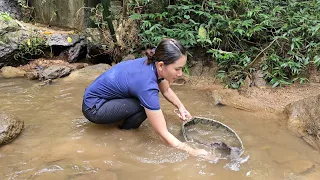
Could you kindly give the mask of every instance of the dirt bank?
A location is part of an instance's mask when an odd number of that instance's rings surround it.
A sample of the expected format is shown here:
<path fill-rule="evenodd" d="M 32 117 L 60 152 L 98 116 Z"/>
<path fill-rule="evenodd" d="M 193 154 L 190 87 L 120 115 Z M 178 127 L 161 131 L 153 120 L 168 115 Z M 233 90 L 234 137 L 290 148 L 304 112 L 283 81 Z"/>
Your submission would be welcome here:
<path fill-rule="evenodd" d="M 286 106 L 291 103 L 311 96 L 320 95 L 320 83 L 298 84 L 294 84 L 290 86 L 273 88 L 270 86 L 263 88 L 252 87 L 242 88 L 238 90 L 232 89 L 226 89 L 222 83 L 218 79 L 209 77 L 188 77 L 188 83 L 192 84 L 195 89 L 201 89 L 206 90 L 207 94 L 216 104 L 220 104 L 229 106 L 251 112 L 259 112 L 264 111 L 268 113 L 277 114 L 282 114 Z"/>

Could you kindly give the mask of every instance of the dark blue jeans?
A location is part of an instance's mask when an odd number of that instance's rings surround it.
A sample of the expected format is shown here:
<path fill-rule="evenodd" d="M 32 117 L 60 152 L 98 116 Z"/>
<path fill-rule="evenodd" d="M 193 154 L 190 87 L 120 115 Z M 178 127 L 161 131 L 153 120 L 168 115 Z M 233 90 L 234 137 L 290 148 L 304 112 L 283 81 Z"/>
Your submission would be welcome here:
<path fill-rule="evenodd" d="M 82 111 L 85 117 L 90 121 L 97 124 L 108 124 L 117 122 L 123 120 L 123 123 L 118 127 L 121 129 L 134 129 L 138 128 L 147 117 L 143 106 L 140 105 L 140 101 L 139 100 L 134 98 L 129 98 L 131 99 L 117 99 L 109 100 L 102 105 L 99 109 L 96 109 L 96 107 L 90 108 L 84 103 L 82 105 Z"/>

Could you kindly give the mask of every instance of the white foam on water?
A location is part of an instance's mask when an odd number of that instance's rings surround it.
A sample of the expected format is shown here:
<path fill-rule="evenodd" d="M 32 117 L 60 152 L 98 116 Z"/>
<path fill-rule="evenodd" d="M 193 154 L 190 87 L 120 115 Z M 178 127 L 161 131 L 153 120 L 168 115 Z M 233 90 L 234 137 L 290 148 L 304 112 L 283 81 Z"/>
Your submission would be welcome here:
<path fill-rule="evenodd" d="M 65 170 L 61 167 L 57 165 L 53 165 L 46 167 L 42 169 L 35 173 L 37 175 L 47 172 L 64 171 L 62 170 Z"/>
<path fill-rule="evenodd" d="M 240 169 L 241 164 L 242 164 L 248 161 L 249 159 L 249 154 L 248 156 L 241 158 L 241 157 L 234 159 L 230 160 L 232 161 L 228 163 L 224 166 L 224 168 L 234 171 L 239 171 Z"/>

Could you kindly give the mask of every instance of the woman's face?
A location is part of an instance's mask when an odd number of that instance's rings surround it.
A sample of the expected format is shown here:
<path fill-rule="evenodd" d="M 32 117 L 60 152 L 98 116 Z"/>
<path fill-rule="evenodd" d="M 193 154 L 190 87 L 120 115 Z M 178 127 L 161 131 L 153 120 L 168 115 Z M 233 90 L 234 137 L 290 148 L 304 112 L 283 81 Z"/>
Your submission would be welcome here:
<path fill-rule="evenodd" d="M 181 57 L 173 63 L 168 65 L 165 65 L 162 61 L 158 62 L 158 70 L 159 76 L 165 79 L 171 83 L 179 77 L 182 76 L 182 69 L 186 63 L 187 59 L 187 57 L 188 56 L 184 55 Z"/>

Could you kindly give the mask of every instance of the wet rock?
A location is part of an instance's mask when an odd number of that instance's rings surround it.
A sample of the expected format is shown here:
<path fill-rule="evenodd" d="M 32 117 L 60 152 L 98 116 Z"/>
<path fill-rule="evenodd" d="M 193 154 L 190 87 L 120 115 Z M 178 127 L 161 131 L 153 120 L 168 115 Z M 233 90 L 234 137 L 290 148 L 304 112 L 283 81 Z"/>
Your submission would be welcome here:
<path fill-rule="evenodd" d="M 1 68 L 1 71 L 2 77 L 7 78 L 23 77 L 25 77 L 23 76 L 27 73 L 25 71 L 14 67 L 8 66 L 4 66 L 6 67 Z"/>
<path fill-rule="evenodd" d="M 86 52 L 86 44 L 84 40 L 82 40 L 78 43 L 74 45 L 76 46 L 71 47 L 67 50 L 61 53 L 59 56 L 64 56 L 67 62 L 72 63 L 73 63 L 81 59 L 85 58 Z"/>
<path fill-rule="evenodd" d="M 37 71 L 33 71 L 29 72 L 26 72 L 25 77 L 30 80 L 34 80 L 39 79 L 39 72 Z"/>
<path fill-rule="evenodd" d="M 13 17 L 17 19 L 20 19 L 21 15 L 20 7 L 19 6 L 17 2 L 17 0 L 0 0 L 0 12 L 5 12 L 9 14 Z"/>
<path fill-rule="evenodd" d="M 5 113 L 4 112 L 0 112 L 0 145 L 3 145 L 8 143 L 15 139 L 21 132 L 22 131 L 24 126 L 24 122 L 16 117 L 13 116 Z"/>
<path fill-rule="evenodd" d="M 253 112 L 258 110 L 262 108 L 261 107 L 253 101 L 250 99 L 239 95 L 239 94 L 237 91 L 229 89 L 224 89 L 222 90 L 214 90 L 210 92 L 209 91 L 209 96 L 211 96 L 212 97 L 215 104 L 218 105 L 224 105 L 241 110 L 247 111 L 249 112 Z M 251 104 L 255 104 L 254 106 Z"/>
<path fill-rule="evenodd" d="M 29 63 L 25 65 L 17 67 L 27 72 L 30 72 L 34 70 L 44 70 L 44 69 L 49 67 L 53 65 L 63 65 L 65 66 L 70 64 L 66 62 L 61 60 L 48 60 L 40 58 L 32 61 L 29 61 Z"/>
<path fill-rule="evenodd" d="M 98 77 L 101 74 L 107 70 L 111 68 L 111 66 L 107 64 L 96 64 L 98 65 L 88 66 L 82 69 L 78 70 L 72 72 L 68 77 L 64 78 L 65 81 L 92 81 Z"/>
<path fill-rule="evenodd" d="M 49 60 L 40 58 L 33 61 L 31 61 L 26 65 L 17 67 L 27 72 L 30 72 L 36 70 L 42 70 L 51 66 L 56 65 L 63 66 L 67 66 L 71 68 L 73 70 L 80 69 L 85 67 L 89 65 L 86 63 L 69 63 L 62 60 Z"/>
<path fill-rule="evenodd" d="M 289 149 L 280 147 L 273 147 L 267 150 L 272 160 L 278 163 L 284 163 L 290 161 L 296 160 L 299 155 L 298 153 Z"/>
<path fill-rule="evenodd" d="M 81 35 L 77 34 L 54 34 L 50 36 L 49 35 L 47 42 L 45 43 L 49 46 L 73 46 L 80 42 L 81 41 L 85 39 L 85 37 Z"/>
<path fill-rule="evenodd" d="M 71 71 L 83 68 L 89 65 L 86 63 L 70 63 L 60 60 L 54 60 L 36 59 L 38 60 L 30 61 L 27 65 L 21 66 L 17 68 L 24 71 L 26 71 L 25 77 L 28 79 L 33 80 L 40 79 L 38 80 L 51 79 L 67 76 L 66 75 L 70 74 Z"/>
<path fill-rule="evenodd" d="M 54 54 L 55 54 L 59 55 L 60 59 L 62 59 L 67 62 L 72 63 L 84 58 L 85 58 L 87 49 L 86 47 L 85 36 L 84 36 L 80 34 L 67 34 L 63 33 L 65 34 L 53 34 L 49 36 L 48 36 L 46 44 L 52 47 Z"/>
<path fill-rule="evenodd" d="M 54 79 L 64 77 L 70 74 L 71 72 L 71 68 L 66 66 L 52 65 L 54 66 L 51 66 L 47 68 L 42 72 L 39 75 L 39 79 L 43 80 Z"/>
<path fill-rule="evenodd" d="M 9 19 L 3 20 L 5 19 L 0 18 L 0 63 L 4 66 L 8 65 L 13 66 L 18 64 L 18 62 L 14 60 L 14 56 L 18 51 L 19 44 L 23 41 L 26 40 L 31 33 L 21 28 L 19 24 L 13 19 Z"/>
<path fill-rule="evenodd" d="M 304 173 L 312 169 L 313 167 L 314 169 L 314 164 L 311 162 L 307 160 L 292 160 L 294 161 L 290 161 L 284 164 L 285 167 L 289 168 L 296 174 Z"/>
<path fill-rule="evenodd" d="M 31 25 L 33 24 L 22 23 L 13 19 L 7 19 L 5 20 L 0 18 L 0 63 L 2 67 L 8 65 L 13 66 L 17 66 L 23 63 L 21 59 L 15 59 L 15 55 L 22 52 L 22 55 L 24 50 L 19 48 L 20 44 L 25 42 L 29 38 L 33 38 L 37 37 L 40 38 L 46 42 L 46 45 L 36 47 L 44 51 L 49 46 L 51 46 L 52 50 L 55 55 L 59 55 L 59 53 L 64 52 L 66 61 L 71 62 L 75 62 L 80 59 L 85 58 L 86 52 L 86 45 L 85 36 L 78 34 L 69 33 L 57 34 L 47 33 L 46 31 L 40 30 L 35 26 Z M 33 54 L 30 54 L 28 58 L 32 58 Z"/>
<path fill-rule="evenodd" d="M 7 33 L 9 32 L 13 32 L 17 31 L 21 29 L 19 25 L 15 20 L 10 17 L 9 17 L 5 19 L 4 18 L 0 18 L 0 35 L 2 36 Z"/>
<path fill-rule="evenodd" d="M 310 97 L 291 103 L 290 104 L 286 106 L 285 111 L 288 117 L 288 121 L 287 126 L 290 131 L 294 134 L 299 137 L 301 137 L 309 144 L 315 148 L 320 151 L 320 97 L 320 93 L 319 95 Z"/>

